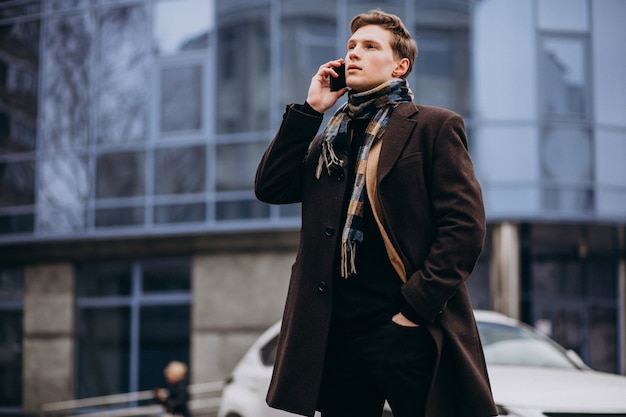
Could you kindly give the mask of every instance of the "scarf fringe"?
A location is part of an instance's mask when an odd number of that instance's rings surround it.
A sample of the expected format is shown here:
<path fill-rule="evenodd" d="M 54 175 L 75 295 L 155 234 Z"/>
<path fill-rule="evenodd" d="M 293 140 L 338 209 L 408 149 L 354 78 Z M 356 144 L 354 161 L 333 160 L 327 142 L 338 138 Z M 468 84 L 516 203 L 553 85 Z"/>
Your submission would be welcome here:
<path fill-rule="evenodd" d="M 341 277 L 345 279 L 350 277 L 356 275 L 356 253 L 357 241 L 342 241 L 341 246 Z"/>
<path fill-rule="evenodd" d="M 331 176 L 334 167 L 342 167 L 343 162 L 337 155 L 335 151 L 333 146 L 324 140 L 322 143 L 322 157 L 319 158 L 318 163 L 316 170 L 316 179 L 320 179 L 322 171 L 325 165 L 329 176 Z"/>

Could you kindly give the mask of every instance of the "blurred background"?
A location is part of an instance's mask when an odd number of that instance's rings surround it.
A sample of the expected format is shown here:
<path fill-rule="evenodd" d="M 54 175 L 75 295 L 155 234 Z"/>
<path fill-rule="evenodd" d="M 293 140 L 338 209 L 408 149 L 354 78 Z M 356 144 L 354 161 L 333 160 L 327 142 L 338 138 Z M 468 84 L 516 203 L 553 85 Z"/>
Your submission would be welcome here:
<path fill-rule="evenodd" d="M 352 16 L 376 7 L 401 16 L 418 42 L 419 55 L 409 81 L 418 103 L 449 107 L 465 117 L 474 164 L 483 189 L 488 219 L 486 248 L 469 283 L 475 307 L 499 311 L 533 325 L 579 355 L 594 369 L 626 374 L 626 66 L 626 2 L 622 0 L 316 0 L 0 0 L 0 414 L 36 413 L 43 403 L 149 389 L 163 384 L 162 368 L 173 358 L 188 363 L 193 384 L 224 379 L 257 336 L 280 317 L 299 236 L 299 206 L 268 206 L 255 200 L 252 181 L 260 156 L 280 124 L 286 104 L 304 101 L 310 79 L 321 63 L 344 56 Z"/>

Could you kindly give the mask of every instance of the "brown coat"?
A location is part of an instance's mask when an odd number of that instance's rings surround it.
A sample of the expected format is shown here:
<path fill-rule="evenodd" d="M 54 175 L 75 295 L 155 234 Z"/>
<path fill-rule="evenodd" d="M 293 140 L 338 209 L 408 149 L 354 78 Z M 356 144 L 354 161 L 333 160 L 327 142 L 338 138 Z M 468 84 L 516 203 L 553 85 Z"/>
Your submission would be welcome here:
<path fill-rule="evenodd" d="M 438 358 L 427 405 L 427 417 L 484 417 L 496 415 L 482 350 L 465 282 L 472 271 L 482 248 L 485 234 L 484 210 L 480 188 L 475 178 L 462 119 L 459 115 L 445 109 L 404 103 L 394 111 L 381 144 L 368 164 L 368 172 L 377 172 L 376 181 L 368 181 L 368 195 L 376 200 L 372 203 L 386 239 L 391 246 L 388 250 L 390 257 L 398 259 L 406 282 L 401 289 L 405 298 L 426 322 L 438 348 Z M 321 118 L 301 112 L 296 104 L 287 108 L 281 128 L 265 153 L 257 171 L 255 191 L 259 200 L 274 204 L 302 202 L 302 225 L 299 249 L 292 269 L 274 372 L 267 400 L 271 406 L 304 415 L 313 415 L 317 403 L 332 306 L 332 277 L 337 245 L 341 235 L 342 208 L 347 185 L 346 175 L 329 177 L 324 171 L 319 181 L 314 175 L 319 155 L 319 136 L 311 142 L 321 123 Z"/>

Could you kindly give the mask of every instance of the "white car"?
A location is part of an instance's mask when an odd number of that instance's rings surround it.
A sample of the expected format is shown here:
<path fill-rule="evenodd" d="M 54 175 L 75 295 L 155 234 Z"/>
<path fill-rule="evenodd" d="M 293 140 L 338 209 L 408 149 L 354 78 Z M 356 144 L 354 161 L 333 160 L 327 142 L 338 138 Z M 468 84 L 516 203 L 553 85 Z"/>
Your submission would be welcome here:
<path fill-rule="evenodd" d="M 501 416 L 518 417 L 626 417 L 626 377 L 592 370 L 572 351 L 568 351 L 527 325 L 498 313 L 476 310 L 475 314 L 483 346 L 495 401 Z M 295 415 L 268 407 L 265 401 L 274 363 L 280 323 L 276 323 L 259 337 L 237 365 L 225 385 L 217 417 L 293 417 Z M 386 406 L 382 416 L 392 415 Z"/>

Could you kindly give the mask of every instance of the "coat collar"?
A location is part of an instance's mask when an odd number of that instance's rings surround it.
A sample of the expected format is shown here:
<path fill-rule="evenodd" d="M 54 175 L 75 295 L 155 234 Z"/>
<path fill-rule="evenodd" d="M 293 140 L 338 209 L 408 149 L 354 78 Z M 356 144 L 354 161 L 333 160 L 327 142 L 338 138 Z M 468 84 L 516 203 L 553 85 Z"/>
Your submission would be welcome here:
<path fill-rule="evenodd" d="M 378 163 L 378 181 L 385 177 L 394 165 L 406 143 L 411 136 L 417 124 L 418 107 L 413 103 L 406 103 L 398 106 L 392 114 L 382 140 L 382 146 Z"/>

